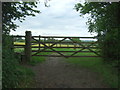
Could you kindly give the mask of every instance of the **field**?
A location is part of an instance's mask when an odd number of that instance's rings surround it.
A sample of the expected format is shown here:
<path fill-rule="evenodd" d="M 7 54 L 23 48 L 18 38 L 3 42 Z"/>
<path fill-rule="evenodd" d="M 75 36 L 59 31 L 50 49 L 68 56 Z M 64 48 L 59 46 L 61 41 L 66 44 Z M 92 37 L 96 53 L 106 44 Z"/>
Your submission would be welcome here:
<path fill-rule="evenodd" d="M 73 47 L 74 45 L 69 45 L 61 44 L 57 44 L 53 46 L 56 47 L 57 46 L 58 47 L 62 47 L 60 46 L 64 47 L 68 47 L 66 46 Z M 23 42 L 14 42 L 14 45 L 25 45 L 25 43 Z M 39 44 L 34 44 L 36 45 L 31 45 L 34 46 L 39 46 Z M 45 44 L 48 46 L 53 45 L 51 44 Z M 40 44 L 40 46 L 45 46 L 42 44 Z M 77 46 L 78 46 L 80 45 L 75 45 Z"/>
<path fill-rule="evenodd" d="M 74 65 L 77 67 L 82 67 L 87 68 L 93 71 L 94 72 L 96 72 L 103 77 L 105 83 L 109 84 L 110 87 L 115 88 L 118 86 L 118 75 L 117 77 L 118 73 L 117 71 L 114 67 L 113 69 L 113 66 L 106 63 L 104 63 L 103 59 L 99 57 L 78 57 L 80 58 L 76 57 L 72 57 L 68 58 L 65 58 L 65 61 Z M 32 65 L 37 65 L 35 64 L 40 63 L 46 60 L 46 57 L 32 56 L 32 59 L 30 63 Z M 75 49 L 71 48 L 69 49 L 65 48 L 65 49 L 63 48 L 54 48 L 55 50 L 60 51 L 76 51 L 80 49 Z M 76 54 L 77 55 L 92 56 L 96 55 L 96 54 L 88 52 L 81 52 Z M 55 52 L 41 52 L 43 53 L 39 53 L 39 55 L 49 55 L 53 53 L 57 53 Z M 18 52 L 23 52 L 24 49 L 22 48 L 16 48 L 15 51 Z M 66 52 L 68 53 L 62 53 L 65 55 L 70 55 L 74 52 L 68 52 L 70 53 Z M 24 45 L 24 43 L 16 43 L 14 44 L 19 44 Z M 36 50 L 39 48 L 34 48 L 31 50 Z M 52 51 L 49 49 L 47 49 L 47 51 Z M 86 48 L 84 51 L 88 51 Z M 66 45 L 61 45 L 64 46 L 68 46 Z M 58 47 L 60 45 L 56 46 Z M 97 49 L 92 49 L 95 50 Z M 37 44 L 36 46 L 38 46 Z M 41 49 L 43 49 L 42 47 Z"/>

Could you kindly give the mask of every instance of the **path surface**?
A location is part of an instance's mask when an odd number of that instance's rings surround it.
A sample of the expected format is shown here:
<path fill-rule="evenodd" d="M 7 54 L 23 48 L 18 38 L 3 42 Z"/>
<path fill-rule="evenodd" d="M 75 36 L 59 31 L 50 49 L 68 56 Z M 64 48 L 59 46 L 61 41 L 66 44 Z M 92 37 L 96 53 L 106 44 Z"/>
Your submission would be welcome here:
<path fill-rule="evenodd" d="M 101 78 L 95 73 L 90 71 L 90 70 L 83 68 L 79 68 L 72 65 L 64 61 L 64 58 L 58 57 L 48 57 L 45 62 L 38 64 L 35 66 L 29 66 L 34 72 L 36 74 L 35 79 L 35 84 L 31 87 L 36 88 L 108 88 L 106 87 L 108 86 L 103 83 Z"/>

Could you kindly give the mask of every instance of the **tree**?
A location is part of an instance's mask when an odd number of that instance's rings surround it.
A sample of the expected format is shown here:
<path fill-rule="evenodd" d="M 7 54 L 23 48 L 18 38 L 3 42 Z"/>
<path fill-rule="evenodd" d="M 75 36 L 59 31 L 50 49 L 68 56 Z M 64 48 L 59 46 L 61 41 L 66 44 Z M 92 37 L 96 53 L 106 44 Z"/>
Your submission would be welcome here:
<path fill-rule="evenodd" d="M 13 22 L 16 20 L 17 20 L 21 22 L 24 20 L 25 20 L 26 16 L 35 16 L 35 13 L 40 13 L 40 11 L 34 9 L 32 9 L 37 7 L 37 2 L 22 2 L 24 3 L 16 2 L 2 2 L 2 27 L 3 31 L 2 32 L 3 36 L 2 45 L 3 46 L 2 49 L 2 68 L 3 66 L 2 71 L 2 87 L 5 88 L 14 88 L 18 86 L 21 80 L 20 80 L 25 73 L 24 73 L 19 69 L 18 68 L 18 64 L 19 66 L 17 58 L 15 58 L 15 55 L 13 49 L 11 49 L 12 45 L 11 38 L 9 35 L 9 34 L 11 30 L 15 30 L 18 26 Z"/>
<path fill-rule="evenodd" d="M 10 30 L 14 30 L 19 26 L 14 23 L 15 20 L 19 20 L 21 23 L 24 19 L 25 21 L 26 16 L 35 16 L 35 13 L 39 13 L 41 12 L 32 8 L 36 8 L 37 7 L 36 3 L 37 5 L 37 2 L 22 2 L 24 3 L 16 2 L 17 3 L 13 2 L 2 2 L 2 15 L 3 19 L 2 17 L 3 27 L 3 34 L 9 34 Z"/>
<path fill-rule="evenodd" d="M 106 60 L 116 60 L 120 59 L 118 51 L 118 49 L 120 45 L 118 38 L 118 34 L 120 34 L 120 30 L 119 32 L 120 26 L 119 28 L 120 24 L 119 16 L 120 14 L 120 3 L 110 2 L 85 2 L 84 5 L 83 5 L 79 3 L 78 2 L 75 6 L 76 10 L 80 12 L 82 16 L 83 15 L 88 14 L 91 16 L 88 19 L 87 23 L 89 26 L 89 32 L 97 32 L 98 34 L 99 40 L 100 38 L 100 42 L 99 44 L 101 47 L 102 48 L 101 53 Z"/>

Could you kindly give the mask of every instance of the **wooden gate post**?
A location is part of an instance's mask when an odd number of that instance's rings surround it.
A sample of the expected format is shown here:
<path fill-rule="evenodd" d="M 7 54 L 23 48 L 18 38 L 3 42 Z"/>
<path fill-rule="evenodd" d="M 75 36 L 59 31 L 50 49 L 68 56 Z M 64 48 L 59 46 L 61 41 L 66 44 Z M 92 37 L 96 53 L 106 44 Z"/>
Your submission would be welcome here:
<path fill-rule="evenodd" d="M 26 32 L 25 39 L 25 62 L 29 62 L 31 59 L 31 52 L 32 54 L 31 45 L 31 31 L 26 31 L 25 34 Z"/>

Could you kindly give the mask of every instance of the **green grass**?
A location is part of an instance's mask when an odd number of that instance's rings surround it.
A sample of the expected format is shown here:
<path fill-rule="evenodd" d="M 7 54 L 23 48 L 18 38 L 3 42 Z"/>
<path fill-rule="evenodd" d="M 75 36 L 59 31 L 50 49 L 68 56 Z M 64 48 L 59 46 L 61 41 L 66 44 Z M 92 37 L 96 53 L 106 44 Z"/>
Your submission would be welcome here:
<path fill-rule="evenodd" d="M 24 48 L 14 48 L 15 53 L 16 52 L 20 52 L 20 53 L 24 51 Z"/>
<path fill-rule="evenodd" d="M 29 64 L 34 66 L 39 63 L 43 63 L 41 62 L 45 61 L 46 57 L 38 56 L 32 56 L 32 59 L 29 63 Z M 49 52 L 45 53 L 41 53 L 37 55 L 42 55 L 40 54 L 44 55 L 47 55 L 52 53 Z"/>
<path fill-rule="evenodd" d="M 45 61 L 46 57 L 38 56 L 32 56 L 32 59 L 28 64 L 35 66 L 36 64 L 41 63 L 44 61 Z M 20 53 L 24 51 L 24 49 L 22 48 L 17 48 L 16 47 L 15 52 L 20 52 Z M 43 52 L 41 53 L 37 54 L 39 55 L 48 55 L 52 53 L 49 52 Z M 38 50 L 35 48 L 31 49 L 34 50 Z M 33 52 L 32 54 L 34 54 Z"/>
<path fill-rule="evenodd" d="M 26 67 L 22 66 L 19 65 L 17 68 L 17 70 L 20 76 L 19 78 L 20 80 L 19 86 L 16 88 L 29 88 L 33 82 L 34 79 L 33 79 L 35 75 L 31 69 Z"/>
<path fill-rule="evenodd" d="M 29 64 L 34 66 L 35 65 L 39 63 L 43 63 L 41 62 L 45 61 L 46 57 L 40 56 L 32 56 L 32 59 Z M 42 52 L 40 53 L 36 54 L 38 55 L 48 55 L 52 53 L 50 52 Z M 32 48 L 32 50 L 37 50 L 37 48 Z M 34 54 L 36 52 L 31 53 Z"/>
<path fill-rule="evenodd" d="M 82 57 L 80 58 L 70 58 L 66 59 L 67 62 L 72 64 L 78 67 L 82 67 L 87 68 L 94 72 L 96 72 L 101 76 L 103 77 L 105 83 L 106 83 L 112 88 L 117 88 L 118 86 L 118 74 L 117 69 L 114 68 L 109 64 L 103 62 L 102 58 L 91 57 L 89 58 Z"/>
<path fill-rule="evenodd" d="M 34 78 L 35 74 L 33 72 L 30 68 L 27 68 L 21 65 L 20 64 L 17 68 L 17 70 L 19 74 L 21 77 L 20 76 L 21 79 L 18 87 L 16 88 L 27 88 L 31 87 L 31 86 L 34 82 Z M 33 56 L 32 55 L 32 60 L 27 64 L 32 65 L 33 65 L 33 66 L 39 63 L 41 63 L 46 60 L 44 59 L 47 57 Z M 14 52 L 23 52 L 24 50 L 25 49 L 18 48 L 14 50 L 16 51 Z M 42 54 L 51 54 L 49 53 L 39 53 Z"/>

